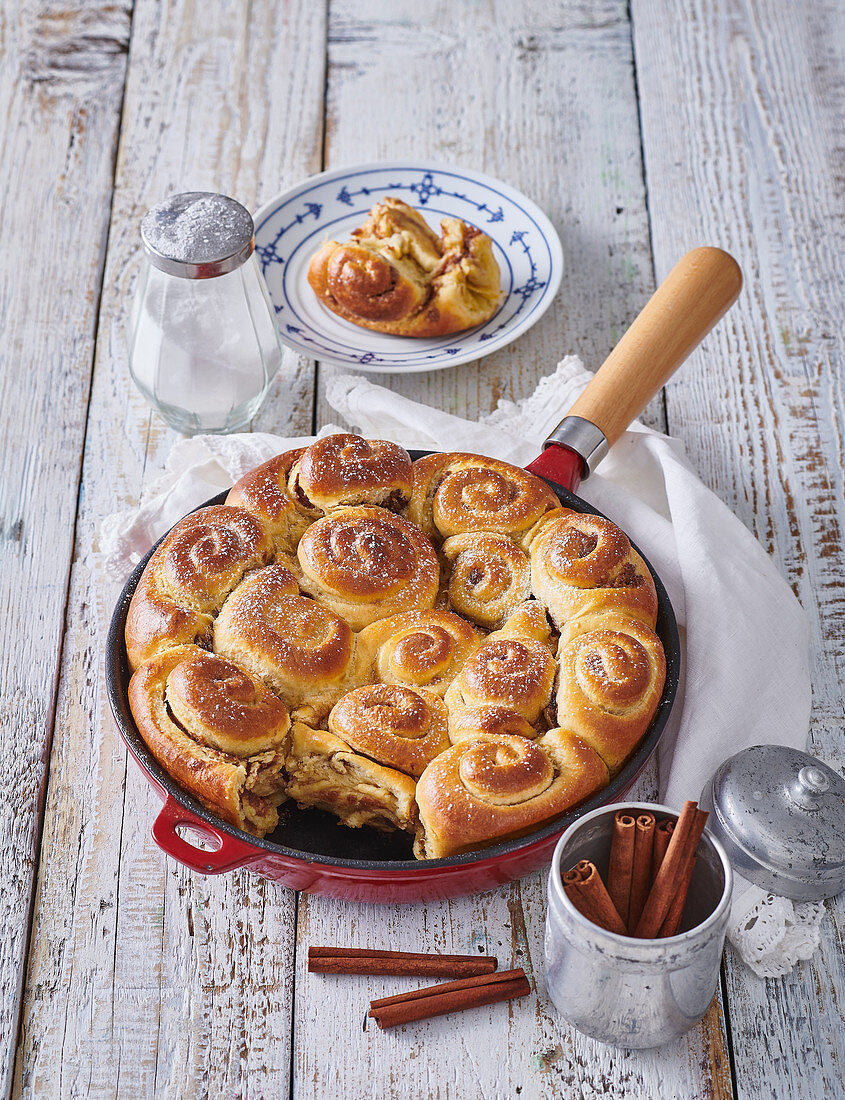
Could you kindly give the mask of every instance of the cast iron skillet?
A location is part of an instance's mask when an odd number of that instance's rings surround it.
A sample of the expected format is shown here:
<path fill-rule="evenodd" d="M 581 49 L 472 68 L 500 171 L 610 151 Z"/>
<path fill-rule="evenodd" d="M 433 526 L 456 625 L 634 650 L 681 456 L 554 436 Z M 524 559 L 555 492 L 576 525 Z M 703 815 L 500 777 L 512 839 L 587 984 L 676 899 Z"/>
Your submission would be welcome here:
<path fill-rule="evenodd" d="M 640 746 L 611 783 L 571 812 L 556 817 L 526 837 L 503 842 L 482 851 L 439 860 L 417 861 L 412 857 L 412 836 L 405 833 L 383 834 L 372 828 L 349 829 L 327 812 L 281 805 L 279 825 L 272 835 L 260 840 L 220 820 L 187 792 L 158 763 L 137 731 L 128 703 L 129 670 L 124 639 L 126 617 L 130 600 L 154 547 L 134 569 L 116 605 L 108 634 L 106 656 L 106 683 L 112 711 L 126 746 L 153 785 L 188 812 L 181 816 L 181 824 L 206 824 L 207 834 L 224 833 L 262 851 L 281 854 L 292 860 L 316 861 L 336 869 L 342 878 L 343 869 L 393 871 L 405 877 L 409 873 L 421 881 L 433 868 L 458 867 L 495 859 L 541 841 L 555 841 L 572 821 L 589 810 L 618 800 L 628 790 L 655 750 L 666 725 L 676 694 L 680 665 L 680 649 L 676 620 L 664 586 L 648 561 L 657 592 L 658 606 L 657 632 L 665 648 L 667 672 L 664 690 L 655 716 Z M 547 482 L 565 506 L 581 512 L 601 513 L 564 488 L 551 481 Z M 195 869 L 213 872 L 232 868 L 201 865 L 206 853 L 182 841 L 195 852 L 200 865 L 190 860 Z M 222 492 L 202 506 L 222 504 L 227 494 Z M 410 451 L 414 460 L 430 452 Z M 170 851 L 179 858 L 185 854 Z"/>
<path fill-rule="evenodd" d="M 608 786 L 570 812 L 549 821 L 534 833 L 475 852 L 445 859 L 413 861 L 409 834 L 384 835 L 370 828 L 348 829 L 329 813 L 281 806 L 280 823 L 272 836 L 259 840 L 219 820 L 186 792 L 158 765 L 137 731 L 128 704 L 128 667 L 123 636 L 128 605 L 151 551 L 132 573 L 114 611 L 107 642 L 107 687 L 112 710 L 125 743 L 152 785 L 166 801 L 153 826 L 153 836 L 163 850 L 200 873 L 220 873 L 244 866 L 293 888 L 354 900 L 404 902 L 474 893 L 524 875 L 549 861 L 555 841 L 573 820 L 592 809 L 621 799 L 654 752 L 667 723 L 677 690 L 680 661 L 678 630 L 666 591 L 648 561 L 658 596 L 657 632 L 665 649 L 667 669 L 665 686 L 657 712 L 639 747 Z M 564 419 L 547 439 L 544 452 L 526 468 L 549 483 L 563 505 L 579 512 L 602 514 L 571 492 L 612 445 L 738 296 L 743 280 L 738 266 L 726 252 L 705 246 L 687 253 L 667 276 Z M 197 848 L 182 837 L 181 826 L 197 831 L 215 850 Z M 223 503 L 226 493 L 206 503 Z"/>

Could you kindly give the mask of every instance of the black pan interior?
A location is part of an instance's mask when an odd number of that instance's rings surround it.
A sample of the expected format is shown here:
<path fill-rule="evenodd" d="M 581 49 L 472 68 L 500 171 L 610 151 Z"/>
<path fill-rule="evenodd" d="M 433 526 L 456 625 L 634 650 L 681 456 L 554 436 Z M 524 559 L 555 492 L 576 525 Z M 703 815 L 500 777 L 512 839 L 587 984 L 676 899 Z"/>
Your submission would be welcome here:
<path fill-rule="evenodd" d="M 667 594 L 657 574 L 646 560 L 657 589 L 658 615 L 656 630 L 665 648 L 667 671 L 664 691 L 654 719 L 641 745 L 610 784 L 576 809 L 554 819 L 529 836 L 505 842 L 475 853 L 421 863 L 412 856 L 412 837 L 404 832 L 384 833 L 369 827 L 350 829 L 329 813 L 313 809 L 302 810 L 285 804 L 280 808 L 280 823 L 272 835 L 261 840 L 223 822 L 177 784 L 153 757 L 135 726 L 128 703 L 129 671 L 124 640 L 126 617 L 130 600 L 154 546 L 134 569 L 116 605 L 108 633 L 106 655 L 106 677 L 108 697 L 116 721 L 131 753 L 143 769 L 192 814 L 217 829 L 261 848 L 301 860 L 346 867 L 423 871 L 424 867 L 466 864 L 507 852 L 556 834 L 584 813 L 617 800 L 628 787 L 654 751 L 666 726 L 676 694 L 680 668 L 680 645 L 675 617 Z M 565 488 L 545 479 L 565 507 L 581 512 L 603 515 Z M 225 491 L 201 506 L 224 503 Z M 410 451 L 414 460 L 430 452 Z"/>

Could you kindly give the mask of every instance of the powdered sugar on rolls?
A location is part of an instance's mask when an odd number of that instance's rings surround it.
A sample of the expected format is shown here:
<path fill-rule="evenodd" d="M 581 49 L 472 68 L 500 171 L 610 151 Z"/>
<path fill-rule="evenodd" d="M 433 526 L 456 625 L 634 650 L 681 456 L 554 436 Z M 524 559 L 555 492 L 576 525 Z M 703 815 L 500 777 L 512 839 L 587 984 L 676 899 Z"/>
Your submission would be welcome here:
<path fill-rule="evenodd" d="M 275 806 L 284 798 L 334 812 L 346 825 L 415 832 L 417 857 L 433 858 L 478 848 L 530 830 L 567 811 L 603 786 L 641 742 L 664 690 L 665 662 L 655 626 L 656 596 L 649 571 L 621 531 L 608 521 L 563 509 L 545 482 L 507 463 L 465 453 L 432 454 L 413 463 L 401 446 L 341 433 L 269 460 L 239 480 L 223 507 L 204 509 L 178 523 L 145 568 L 127 622 L 127 650 L 137 672 L 131 697 L 140 731 L 172 775 L 226 820 L 261 837 L 276 828 Z M 193 780 L 206 776 L 204 794 Z M 256 716 L 247 733 L 246 711 Z"/>
<path fill-rule="evenodd" d="M 484 636 L 463 618 L 451 611 L 433 609 L 394 616 L 375 622 L 359 634 L 359 646 L 370 662 L 372 678 L 383 683 L 422 687 L 443 696 L 471 653 L 481 645 Z"/>
<path fill-rule="evenodd" d="M 278 822 L 277 806 L 284 800 L 287 783 L 283 770 L 291 723 L 286 706 L 259 680 L 249 676 L 242 668 L 195 646 L 177 645 L 144 663 L 132 677 L 129 687 L 130 704 L 138 728 L 157 760 L 196 798 L 230 824 L 260 835 L 273 830 Z"/>
<path fill-rule="evenodd" d="M 346 619 L 356 631 L 383 617 L 405 610 L 431 608 L 435 602 L 439 586 L 439 566 L 434 549 L 418 528 L 402 517 L 373 506 L 342 507 L 314 523 L 304 534 L 298 548 L 298 575 L 301 588 Z"/>
<path fill-rule="evenodd" d="M 200 509 L 180 521 L 165 538 L 150 560 L 134 593 L 127 616 L 126 641 L 129 664 L 134 669 L 145 660 L 177 644 L 192 643 L 207 644 L 215 615 L 246 572 L 268 562 L 272 552 L 272 542 L 263 526 L 244 511 L 224 506 Z"/>

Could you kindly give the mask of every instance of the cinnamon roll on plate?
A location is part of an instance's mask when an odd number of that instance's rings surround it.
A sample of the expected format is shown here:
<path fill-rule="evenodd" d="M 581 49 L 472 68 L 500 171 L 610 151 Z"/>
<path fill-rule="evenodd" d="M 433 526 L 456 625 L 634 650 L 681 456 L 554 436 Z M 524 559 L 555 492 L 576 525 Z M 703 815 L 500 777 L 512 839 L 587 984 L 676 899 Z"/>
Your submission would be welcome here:
<path fill-rule="evenodd" d="M 458 332 L 490 320 L 501 300 L 500 273 L 489 236 L 458 218 L 443 218 L 440 238 L 431 230 L 422 215 L 398 198 L 388 197 L 372 208 L 365 224 L 352 232 L 352 240 L 346 243 L 327 241 L 311 259 L 308 269 L 308 282 L 322 304 L 347 321 L 379 332 L 408 337 L 433 337 Z"/>

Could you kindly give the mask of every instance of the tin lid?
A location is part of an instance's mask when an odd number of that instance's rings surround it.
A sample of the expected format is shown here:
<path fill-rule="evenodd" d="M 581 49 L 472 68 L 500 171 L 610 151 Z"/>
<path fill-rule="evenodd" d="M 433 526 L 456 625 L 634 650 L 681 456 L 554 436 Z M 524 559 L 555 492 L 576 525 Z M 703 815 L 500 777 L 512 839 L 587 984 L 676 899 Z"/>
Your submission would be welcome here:
<path fill-rule="evenodd" d="M 248 210 L 237 201 L 224 195 L 206 192 L 189 192 L 175 195 L 159 203 L 148 211 L 141 223 L 141 236 L 145 252 L 154 266 L 168 274 L 189 279 L 208 279 L 233 271 L 245 262 L 254 252 L 254 222 Z"/>
<path fill-rule="evenodd" d="M 845 780 L 824 763 L 806 753 L 780 744 L 751 747 L 724 761 L 702 794 L 702 806 L 712 812 L 708 826 L 722 842 L 737 874 L 778 895 L 806 901 L 830 897 L 845 888 Z"/>

